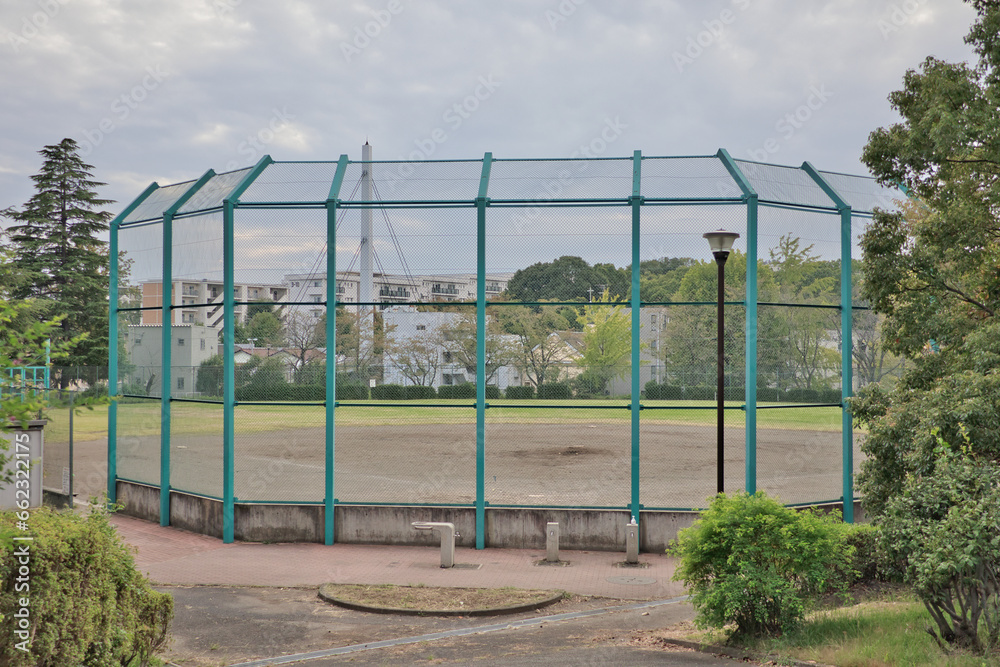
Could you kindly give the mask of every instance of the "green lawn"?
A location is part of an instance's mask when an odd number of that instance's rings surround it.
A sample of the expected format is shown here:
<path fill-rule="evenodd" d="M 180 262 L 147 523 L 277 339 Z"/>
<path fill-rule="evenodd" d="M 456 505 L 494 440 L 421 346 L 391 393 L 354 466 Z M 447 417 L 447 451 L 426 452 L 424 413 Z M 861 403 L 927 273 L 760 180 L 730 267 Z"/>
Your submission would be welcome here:
<path fill-rule="evenodd" d="M 631 414 L 626 400 L 494 400 L 486 412 L 486 423 L 626 423 Z M 448 399 L 432 401 L 436 405 L 447 407 L 420 407 L 376 401 L 365 401 L 363 405 L 348 405 L 337 408 L 337 424 L 341 426 L 374 426 L 388 424 L 441 424 L 474 423 L 476 416 L 473 399 Z M 272 405 L 236 406 L 236 431 L 277 431 L 290 427 L 323 427 L 326 411 L 322 406 Z M 758 428 L 813 430 L 837 432 L 841 426 L 840 408 L 822 407 L 758 409 Z M 642 422 L 714 425 L 716 420 L 715 403 L 711 401 L 643 401 Z M 174 402 L 171 409 L 175 432 L 193 434 L 218 432 L 222 414 L 222 405 Z M 119 406 L 119 422 L 133 435 L 155 434 L 159 431 L 161 407 L 157 401 L 124 404 Z M 79 409 L 74 418 L 75 439 L 82 441 L 106 438 L 108 406 L 98 406 L 91 409 Z M 53 409 L 50 413 L 51 421 L 46 430 L 46 439 L 64 442 L 68 436 L 68 409 Z M 739 402 L 726 403 L 728 427 L 742 427 L 744 415 Z"/>
<path fill-rule="evenodd" d="M 798 631 L 779 639 L 762 642 L 753 649 L 805 661 L 814 661 L 824 664 L 863 667 L 917 667 L 921 666 L 950 667 L 997 667 L 1000 663 L 1000 654 L 985 658 L 958 654 L 946 655 L 924 629 L 936 626 L 922 604 L 912 600 L 874 602 L 814 614 Z"/>

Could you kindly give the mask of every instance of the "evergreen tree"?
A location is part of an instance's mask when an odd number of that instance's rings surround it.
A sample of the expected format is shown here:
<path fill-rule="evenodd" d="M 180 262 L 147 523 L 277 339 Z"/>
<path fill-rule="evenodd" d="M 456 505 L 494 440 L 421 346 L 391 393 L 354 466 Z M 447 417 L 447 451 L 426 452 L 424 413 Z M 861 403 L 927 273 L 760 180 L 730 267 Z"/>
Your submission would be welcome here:
<path fill-rule="evenodd" d="M 73 347 L 67 363 L 71 365 L 107 366 L 108 356 L 108 295 L 109 263 L 107 243 L 97 237 L 108 230 L 111 214 L 100 209 L 112 203 L 97 196 L 95 189 L 106 184 L 92 180 L 91 167 L 78 156 L 78 144 L 69 138 L 40 150 L 44 160 L 41 171 L 32 177 L 37 192 L 20 211 L 10 207 L 1 214 L 15 223 L 7 228 L 13 250 L 14 262 L 28 279 L 14 285 L 10 296 L 15 299 L 36 299 L 45 309 L 44 318 L 63 316 L 56 338 L 65 341 L 84 335 Z"/>

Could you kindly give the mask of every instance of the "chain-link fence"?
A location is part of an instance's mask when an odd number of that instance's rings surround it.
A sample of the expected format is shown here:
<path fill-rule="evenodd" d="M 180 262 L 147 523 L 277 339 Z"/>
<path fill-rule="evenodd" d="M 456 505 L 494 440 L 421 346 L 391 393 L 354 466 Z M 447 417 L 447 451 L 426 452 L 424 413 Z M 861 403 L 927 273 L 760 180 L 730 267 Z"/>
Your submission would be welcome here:
<path fill-rule="evenodd" d="M 479 160 L 424 162 L 261 162 L 255 167 L 146 191 L 114 221 L 112 235 L 122 260 L 116 265 L 111 368 L 117 379 L 110 429 L 117 478 L 237 502 L 354 503 L 647 509 L 705 507 L 722 466 L 725 490 L 764 488 L 791 504 L 854 500 L 851 480 L 860 456 L 842 402 L 860 384 L 891 381 L 902 363 L 881 351 L 876 318 L 857 301 L 857 241 L 875 205 L 893 209 L 898 194 L 867 178 L 735 160 L 722 150 L 715 156 L 537 160 Z M 725 264 L 723 354 L 718 356 L 717 266 L 702 235 L 721 226 L 740 235 Z M 723 457 L 718 456 L 721 397 Z M 725 370 L 720 398 L 717 369 Z"/>

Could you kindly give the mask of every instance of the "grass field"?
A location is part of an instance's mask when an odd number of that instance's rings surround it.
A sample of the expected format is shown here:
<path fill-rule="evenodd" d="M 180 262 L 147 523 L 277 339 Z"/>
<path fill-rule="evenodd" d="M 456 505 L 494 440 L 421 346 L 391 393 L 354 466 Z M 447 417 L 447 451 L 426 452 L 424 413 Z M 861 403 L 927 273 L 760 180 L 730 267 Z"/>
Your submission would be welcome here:
<path fill-rule="evenodd" d="M 584 423 L 623 424 L 631 418 L 625 401 L 584 401 L 580 400 L 546 401 L 543 408 L 541 401 L 490 401 L 486 416 L 487 424 L 573 424 Z M 476 416 L 473 400 L 454 399 L 434 401 L 439 407 L 421 407 L 374 401 L 337 408 L 337 424 L 344 426 L 367 426 L 413 424 L 475 424 Z M 321 406 L 273 405 L 236 406 L 235 432 L 282 431 L 292 424 L 298 427 L 322 427 L 325 423 L 325 408 Z M 757 415 L 758 427 L 763 428 L 837 432 L 841 427 L 841 410 L 834 407 L 800 407 L 769 409 L 762 403 Z M 641 420 L 666 424 L 714 425 L 716 420 L 715 403 L 711 401 L 643 401 Z M 174 433 L 205 434 L 218 432 L 222 413 L 222 405 L 195 403 L 173 402 L 171 408 Z M 132 435 L 151 435 L 159 432 L 161 405 L 156 401 L 119 405 L 119 418 Z M 74 417 L 74 438 L 81 441 L 107 438 L 108 406 L 79 409 Z M 51 421 L 46 430 L 46 439 L 60 443 L 68 439 L 69 428 L 68 409 L 57 409 L 50 412 Z M 727 425 L 735 427 L 741 426 L 744 418 L 741 402 L 726 403 Z"/>

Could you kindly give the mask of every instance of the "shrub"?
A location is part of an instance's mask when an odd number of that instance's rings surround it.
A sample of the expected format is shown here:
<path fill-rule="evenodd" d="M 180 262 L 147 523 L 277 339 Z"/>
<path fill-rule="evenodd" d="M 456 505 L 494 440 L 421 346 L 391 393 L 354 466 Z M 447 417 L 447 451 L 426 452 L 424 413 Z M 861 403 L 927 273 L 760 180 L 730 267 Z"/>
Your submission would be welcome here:
<path fill-rule="evenodd" d="M 719 494 L 691 527 L 682 530 L 671 550 L 681 560 L 673 578 L 684 581 L 697 612 L 696 623 L 702 627 L 722 627 L 735 623 L 735 636 L 758 636 L 789 631 L 804 618 L 806 603 L 832 586 L 843 588 L 843 582 L 837 579 L 837 566 L 843 567 L 853 557 L 851 549 L 841 537 L 837 513 L 824 515 L 811 511 L 798 511 L 785 507 L 759 490 L 756 494 Z"/>
<path fill-rule="evenodd" d="M 572 392 L 570 387 L 567 383 L 561 382 L 554 382 L 539 386 L 537 394 L 539 399 L 567 399 L 572 398 Z"/>
<path fill-rule="evenodd" d="M 369 396 L 368 386 L 354 382 L 337 382 L 336 389 L 336 401 L 346 401 L 367 400 Z"/>
<path fill-rule="evenodd" d="M 5 639 L 0 644 L 0 664 L 16 667 L 34 665 L 147 665 L 154 652 L 163 646 L 173 614 L 173 600 L 168 594 L 157 592 L 136 569 L 129 549 L 119 538 L 103 510 L 96 507 L 86 516 L 44 508 L 32 511 L 27 520 L 33 540 L 30 544 L 30 591 L 16 592 L 15 581 L 19 566 L 14 554 L 22 542 L 11 541 L 18 512 L 0 512 L 0 529 L 3 557 L 0 562 L 0 632 Z M 16 645 L 26 638 L 17 634 L 14 615 L 21 597 L 29 597 L 33 634 L 26 645 L 30 651 L 19 650 Z"/>
<path fill-rule="evenodd" d="M 434 387 L 430 386 L 412 385 L 408 385 L 404 387 L 403 396 L 404 400 L 410 400 L 433 399 L 437 397 L 437 392 Z"/>
<path fill-rule="evenodd" d="M 745 386 L 730 386 L 724 388 L 724 399 L 728 401 L 743 401 L 745 398 Z"/>
<path fill-rule="evenodd" d="M 438 390 L 438 397 L 444 399 L 461 399 L 470 398 L 474 399 L 476 396 L 476 386 L 471 383 L 468 382 L 456 385 L 447 385 L 441 386 Z"/>
<path fill-rule="evenodd" d="M 716 388 L 709 386 L 696 386 L 692 387 L 684 387 L 683 398 L 687 400 L 715 400 L 715 396 Z"/>
<path fill-rule="evenodd" d="M 485 388 L 485 398 L 495 400 L 502 398 L 502 394 L 500 388 L 494 385 L 487 385 Z"/>
<path fill-rule="evenodd" d="M 884 534 L 884 543 L 891 559 L 904 565 L 906 581 L 925 605 L 938 626 L 938 635 L 929 630 L 936 640 L 982 654 L 1000 645 L 1000 530 L 1000 464 L 986 460 L 981 462 L 970 455 L 968 446 L 954 452 L 939 438 L 936 463 L 931 475 L 907 475 L 901 495 L 890 498 L 880 521 Z"/>
<path fill-rule="evenodd" d="M 505 394 L 507 399 L 531 399 L 535 397 L 534 387 L 528 385 L 523 386 L 509 386 L 506 390 Z"/>
<path fill-rule="evenodd" d="M 382 384 L 371 388 L 371 398 L 374 400 L 404 400 L 404 386 L 397 384 Z"/>
<path fill-rule="evenodd" d="M 844 573 L 849 583 L 902 582 L 902 570 L 890 560 L 882 538 L 882 532 L 879 527 L 873 524 L 842 524 L 842 538 L 853 551 L 854 555 L 849 567 L 845 568 Z"/>
<path fill-rule="evenodd" d="M 325 401 L 326 395 L 326 387 L 322 384 L 296 384 L 288 386 L 288 400 L 295 401 Z"/>
<path fill-rule="evenodd" d="M 645 384 L 644 390 L 645 398 L 651 400 L 663 400 L 662 391 L 664 385 L 659 384 L 652 380 L 651 380 Z"/>
<path fill-rule="evenodd" d="M 663 384 L 659 386 L 662 400 L 681 400 L 683 397 L 682 387 L 671 385 Z"/>

